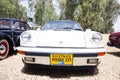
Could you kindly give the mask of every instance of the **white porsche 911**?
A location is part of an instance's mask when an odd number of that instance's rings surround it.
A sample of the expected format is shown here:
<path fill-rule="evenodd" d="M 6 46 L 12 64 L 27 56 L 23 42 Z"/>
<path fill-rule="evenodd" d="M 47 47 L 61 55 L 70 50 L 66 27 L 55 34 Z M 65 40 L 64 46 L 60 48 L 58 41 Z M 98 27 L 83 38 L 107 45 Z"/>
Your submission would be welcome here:
<path fill-rule="evenodd" d="M 103 40 L 102 36 L 99 32 L 93 31 L 92 32 L 89 28 L 85 31 L 83 31 L 82 27 L 77 23 L 73 21 L 69 20 L 53 20 L 55 21 L 50 21 L 48 22 L 42 27 L 36 30 L 29 30 L 22 33 L 20 37 L 20 45 L 21 46 L 17 47 L 18 52 L 22 57 L 23 62 L 27 65 L 28 64 L 32 65 L 37 64 L 51 66 L 90 66 L 97 66 L 101 61 L 101 59 L 104 55 L 105 57 L 105 50 L 103 44 Z"/>

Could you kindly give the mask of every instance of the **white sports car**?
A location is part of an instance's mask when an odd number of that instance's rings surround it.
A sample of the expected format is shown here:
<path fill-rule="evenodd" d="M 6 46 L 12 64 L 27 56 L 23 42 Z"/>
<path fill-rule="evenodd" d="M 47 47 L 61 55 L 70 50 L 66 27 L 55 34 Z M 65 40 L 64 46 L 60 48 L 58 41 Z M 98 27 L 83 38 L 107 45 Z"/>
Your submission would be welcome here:
<path fill-rule="evenodd" d="M 82 27 L 77 23 L 73 21 L 69 20 L 54 20 L 56 21 L 51 21 L 47 22 L 44 26 L 36 30 L 29 30 L 22 33 L 20 37 L 20 45 L 18 48 L 17 46 L 18 54 L 22 55 L 22 59 L 25 64 L 33 64 L 31 65 L 37 64 L 51 66 L 96 66 L 101 62 L 101 58 L 105 55 L 105 50 L 103 44 L 103 40 L 102 36 L 99 32 L 93 31 L 92 32 L 89 28 L 85 31 L 83 31 Z"/>

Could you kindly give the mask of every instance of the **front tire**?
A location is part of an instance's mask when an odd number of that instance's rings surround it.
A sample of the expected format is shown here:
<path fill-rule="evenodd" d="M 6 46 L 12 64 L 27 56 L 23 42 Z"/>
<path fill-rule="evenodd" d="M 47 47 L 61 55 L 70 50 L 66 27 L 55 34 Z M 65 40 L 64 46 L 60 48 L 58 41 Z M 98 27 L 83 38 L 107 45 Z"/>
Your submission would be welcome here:
<path fill-rule="evenodd" d="M 4 59 L 8 56 L 9 52 L 9 44 L 7 40 L 5 39 L 0 39 L 0 59 Z"/>

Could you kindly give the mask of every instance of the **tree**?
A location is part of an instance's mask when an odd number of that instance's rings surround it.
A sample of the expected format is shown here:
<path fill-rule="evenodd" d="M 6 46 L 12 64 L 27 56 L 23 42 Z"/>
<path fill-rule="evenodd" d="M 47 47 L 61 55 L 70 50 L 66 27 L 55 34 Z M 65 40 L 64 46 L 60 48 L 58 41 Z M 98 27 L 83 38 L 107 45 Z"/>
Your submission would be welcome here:
<path fill-rule="evenodd" d="M 19 4 L 19 0 L 0 0 L 0 17 L 3 18 L 7 18 L 5 17 L 11 18 L 24 19 L 25 15 L 25 11 L 23 7 L 20 5 Z"/>
<path fill-rule="evenodd" d="M 36 12 L 35 13 L 35 19 L 37 20 L 35 20 L 37 24 L 42 25 L 48 21 L 51 20 L 56 20 L 60 18 L 55 14 L 55 13 L 52 2 L 52 0 L 39 0 L 41 1 L 38 0 L 38 1 L 35 7 Z"/>
<path fill-rule="evenodd" d="M 60 16 L 60 18 L 58 19 L 62 20 L 66 19 L 65 12 L 66 4 L 66 0 L 58 0 L 58 1 L 60 5 L 61 6 L 59 6 L 61 11 Z"/>
<path fill-rule="evenodd" d="M 84 29 L 90 28 L 90 29 L 98 31 L 104 33 L 108 33 L 112 31 L 113 31 L 112 26 L 112 21 L 117 17 L 118 13 L 118 8 L 119 6 L 116 0 L 96 0 L 98 1 L 94 0 L 65 0 L 67 1 L 66 4 L 65 13 L 66 19 L 69 19 L 74 20 L 78 22 L 82 25 Z"/>

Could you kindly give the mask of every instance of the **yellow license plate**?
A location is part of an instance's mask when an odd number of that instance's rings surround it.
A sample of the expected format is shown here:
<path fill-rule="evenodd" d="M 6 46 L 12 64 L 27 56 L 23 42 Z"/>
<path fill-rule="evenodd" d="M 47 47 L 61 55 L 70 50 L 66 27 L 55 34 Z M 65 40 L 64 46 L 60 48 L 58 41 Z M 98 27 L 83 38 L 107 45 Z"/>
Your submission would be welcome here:
<path fill-rule="evenodd" d="M 72 65 L 73 63 L 73 55 L 71 54 L 51 54 L 50 57 L 50 64 L 53 65 Z"/>

